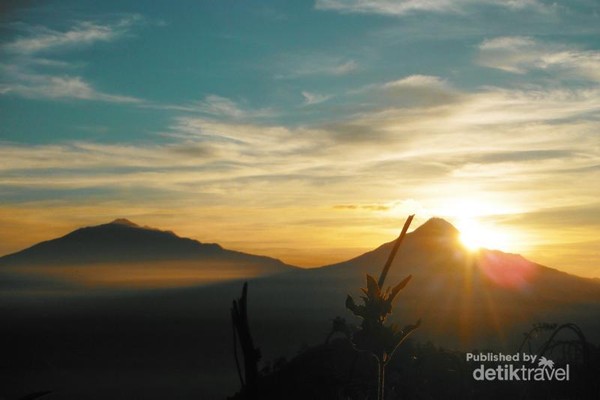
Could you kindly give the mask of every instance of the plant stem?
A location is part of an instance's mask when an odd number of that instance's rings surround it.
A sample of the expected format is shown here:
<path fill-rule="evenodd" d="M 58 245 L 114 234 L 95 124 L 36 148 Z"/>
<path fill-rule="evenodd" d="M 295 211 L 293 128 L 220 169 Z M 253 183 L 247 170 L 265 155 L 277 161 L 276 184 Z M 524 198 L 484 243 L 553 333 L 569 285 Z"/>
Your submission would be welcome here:
<path fill-rule="evenodd" d="M 378 283 L 380 288 L 383 288 L 384 281 L 390 268 L 394 258 L 400 246 L 414 217 L 414 214 L 408 217 L 400 234 L 395 243 L 393 248 L 383 269 L 380 276 Z"/>
<path fill-rule="evenodd" d="M 380 400 L 384 400 L 384 396 L 385 374 L 385 364 L 384 362 L 379 360 L 378 363 L 378 394 L 377 399 Z"/>
<path fill-rule="evenodd" d="M 241 380 L 243 385 L 242 390 L 245 399 L 250 400 L 258 400 L 258 372 L 259 350 L 254 347 L 253 341 L 248 322 L 247 303 L 247 282 L 245 282 L 242 291 L 242 295 L 238 300 L 234 300 L 232 310 L 232 320 L 239 339 L 244 357 L 244 366 L 245 380 Z"/>

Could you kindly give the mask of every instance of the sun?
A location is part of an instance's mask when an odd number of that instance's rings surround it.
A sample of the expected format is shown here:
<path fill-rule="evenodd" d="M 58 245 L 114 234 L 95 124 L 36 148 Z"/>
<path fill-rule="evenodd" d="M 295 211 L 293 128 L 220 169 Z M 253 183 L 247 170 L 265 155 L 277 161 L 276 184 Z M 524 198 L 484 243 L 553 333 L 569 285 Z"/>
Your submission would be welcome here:
<path fill-rule="evenodd" d="M 523 208 L 509 199 L 492 198 L 488 195 L 479 195 L 472 193 L 468 198 L 460 197 L 445 198 L 443 202 L 434 206 L 429 210 L 432 215 L 438 215 L 448 219 L 457 229 L 460 233 L 459 239 L 464 248 L 474 251 L 481 249 L 498 250 L 510 253 L 517 253 L 528 250 L 531 239 L 530 234 L 510 226 L 507 222 L 511 220 L 511 216 L 523 213 Z M 459 188 L 453 191 L 460 191 Z"/>
<path fill-rule="evenodd" d="M 484 224 L 476 220 L 477 219 L 464 219 L 457 222 L 457 227 L 460 232 L 460 241 L 465 247 L 473 251 L 483 248 L 501 250 L 506 251 L 510 250 L 511 246 L 510 236 L 498 228 L 490 225 Z"/>

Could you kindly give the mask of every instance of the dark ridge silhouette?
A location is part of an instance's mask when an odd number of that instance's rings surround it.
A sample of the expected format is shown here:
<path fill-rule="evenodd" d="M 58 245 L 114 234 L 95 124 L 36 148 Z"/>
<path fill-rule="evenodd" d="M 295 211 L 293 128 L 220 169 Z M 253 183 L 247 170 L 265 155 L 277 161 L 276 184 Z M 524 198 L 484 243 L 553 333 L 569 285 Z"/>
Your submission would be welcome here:
<path fill-rule="evenodd" d="M 134 227 L 138 227 L 140 226 L 136 224 L 125 218 L 118 218 L 114 220 L 109 224 L 111 224 L 120 225 Z"/>
<path fill-rule="evenodd" d="M 241 280 L 204 286 L 170 289 L 112 292 L 107 295 L 60 297 L 37 295 L 0 299 L 0 392 L 0 396 L 11 399 L 41 390 L 53 390 L 51 396 L 65 400 L 146 399 L 182 398 L 223 399 L 240 387 L 232 354 L 231 299 L 239 297 Z M 531 262 L 518 255 L 488 250 L 472 252 L 462 247 L 451 227 L 435 219 L 407 235 L 387 277 L 387 282 L 398 282 L 412 274 L 411 282 L 402 292 L 402 300 L 396 307 L 390 321 L 400 325 L 423 318 L 417 339 L 456 350 L 491 349 L 498 351 L 514 350 L 531 324 L 538 321 L 571 322 L 579 326 L 590 343 L 600 343 L 600 281 L 575 276 Z M 359 297 L 365 274 L 378 275 L 394 244 L 390 242 L 350 260 L 313 270 L 285 268 L 283 273 L 247 279 L 252 289 L 248 304 L 254 341 L 261 347 L 262 360 L 272 361 L 284 356 L 291 360 L 303 343 L 313 345 L 324 341 L 333 318 L 340 316 L 350 324 L 359 322 L 345 309 L 344 300 L 348 295 Z M 113 223 L 79 230 L 42 246 L 42 252 L 54 247 L 76 249 L 83 241 L 99 251 L 110 252 L 111 246 L 92 242 L 108 232 L 121 238 L 126 244 L 109 242 L 127 249 L 127 235 L 157 238 L 155 246 L 167 242 L 192 254 L 208 245 L 180 238 L 172 233 L 134 226 L 129 223 Z M 293 373 L 285 376 L 303 388 L 298 398 L 320 398 L 321 392 L 310 392 L 313 382 L 326 378 L 316 366 L 308 378 Z M 423 375 L 413 399 L 422 390 L 432 398 L 441 398 L 453 380 L 438 381 Z M 307 364 L 293 363 L 302 369 L 323 363 L 317 358 Z M 372 389 L 373 375 L 365 376 L 364 386 Z M 353 362 L 344 352 L 341 366 L 347 367 Z M 31 254 L 26 250 L 13 256 L 16 261 Z M 216 254 L 229 251 L 216 246 L 213 250 Z M 212 258 L 198 257 L 198 266 Z M 323 398 L 334 399 L 335 394 L 324 392 Z M 495 398 L 475 393 L 471 398 Z M 156 250 L 141 245 L 139 252 Z M 346 382 L 348 367 L 340 377 Z M 389 379 L 393 381 L 396 372 L 390 372 Z M 438 363 L 434 360 L 429 364 L 433 369 Z M 45 285 L 41 279 L 35 288 Z M 365 371 L 373 371 L 373 363 Z"/>
<path fill-rule="evenodd" d="M 110 223 L 78 229 L 62 237 L 37 244 L 26 249 L 0 258 L 0 266 L 29 265 L 82 265 L 100 263 L 142 262 L 172 260 L 214 260 L 261 263 L 274 271 L 294 269 L 295 267 L 285 264 L 279 260 L 225 249 L 215 243 L 203 243 L 187 238 L 183 238 L 170 231 L 164 231 L 148 227 L 142 227 L 126 219 L 116 219 Z"/>
<path fill-rule="evenodd" d="M 428 237 L 426 236 L 456 238 L 460 233 L 452 224 L 441 218 L 434 217 L 430 219 L 416 229 L 412 232 L 413 236 L 417 236 Z"/>

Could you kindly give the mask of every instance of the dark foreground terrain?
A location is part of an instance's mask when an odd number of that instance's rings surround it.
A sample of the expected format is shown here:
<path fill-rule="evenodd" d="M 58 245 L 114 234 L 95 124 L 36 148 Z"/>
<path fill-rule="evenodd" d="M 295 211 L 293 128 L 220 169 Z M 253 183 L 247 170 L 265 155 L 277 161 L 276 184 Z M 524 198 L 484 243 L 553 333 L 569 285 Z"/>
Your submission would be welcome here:
<path fill-rule="evenodd" d="M 457 244 L 455 228 L 441 220 L 432 220 L 408 235 L 387 279 L 392 285 L 412 273 L 413 279 L 398 297 L 392 320 L 402 326 L 421 318 L 423 323 L 390 366 L 388 395 L 414 399 L 449 398 L 499 398 L 596 398 L 589 370 L 598 375 L 598 358 L 596 344 L 600 343 L 600 283 L 574 276 L 527 261 L 520 256 L 485 250 L 472 254 Z M 13 273 L 19 262 L 12 256 L 10 273 L 0 274 L 0 399 L 14 400 L 34 392 L 51 390 L 46 399 L 222 399 L 236 394 L 240 387 L 233 355 L 233 340 L 230 312 L 232 299 L 239 297 L 243 280 L 181 288 L 136 288 L 84 286 Z M 332 335 L 329 345 L 324 345 L 336 316 L 344 317 L 349 325 L 358 323 L 343 305 L 347 294 L 359 295 L 366 272 L 376 276 L 390 251 L 391 242 L 350 261 L 313 270 L 300 270 L 267 259 L 278 271 L 249 279 L 249 319 L 255 343 L 261 349 L 262 391 L 266 398 L 367 398 L 373 389 L 373 370 L 368 359 L 357 357 L 342 334 Z M 559 366 L 561 362 L 571 362 L 573 379 L 568 385 L 479 384 L 472 379 L 472 365 L 464 363 L 464 352 L 480 349 L 511 353 L 516 352 L 534 323 L 576 323 L 590 345 L 584 353 L 580 338 L 568 329 L 556 337 L 555 353 L 546 353 Z M 540 332 L 530 351 L 535 352 L 551 331 Z M 191 243 L 193 253 L 199 246 Z"/>

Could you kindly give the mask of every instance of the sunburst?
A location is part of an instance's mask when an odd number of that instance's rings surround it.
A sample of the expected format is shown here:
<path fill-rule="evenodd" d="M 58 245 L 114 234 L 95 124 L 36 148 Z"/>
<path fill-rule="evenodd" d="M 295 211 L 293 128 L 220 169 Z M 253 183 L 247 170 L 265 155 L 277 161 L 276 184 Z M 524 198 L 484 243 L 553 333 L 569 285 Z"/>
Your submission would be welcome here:
<path fill-rule="evenodd" d="M 506 251 L 510 251 L 512 246 L 511 237 L 500 229 L 491 225 L 483 223 L 474 218 L 470 218 L 468 219 L 463 219 L 457 222 L 457 227 L 460 232 L 460 239 L 462 244 L 469 249 L 474 251 L 483 248 L 502 250 Z"/>

